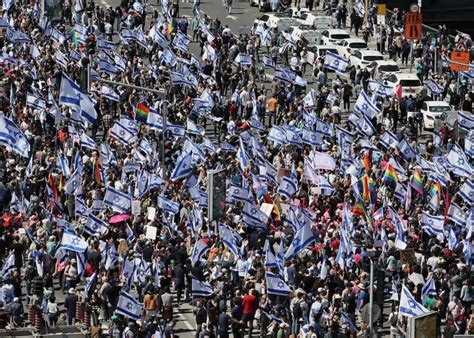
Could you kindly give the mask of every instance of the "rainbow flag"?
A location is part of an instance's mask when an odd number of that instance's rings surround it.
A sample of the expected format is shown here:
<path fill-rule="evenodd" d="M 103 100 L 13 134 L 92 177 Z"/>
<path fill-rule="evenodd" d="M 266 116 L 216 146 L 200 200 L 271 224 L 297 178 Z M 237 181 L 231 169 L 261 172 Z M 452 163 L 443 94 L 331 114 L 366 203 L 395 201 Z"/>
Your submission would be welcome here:
<path fill-rule="evenodd" d="M 362 195 L 364 201 L 368 201 L 369 199 L 369 179 L 366 173 L 360 180 L 361 189 Z"/>
<path fill-rule="evenodd" d="M 429 194 L 431 197 L 437 194 L 438 194 L 440 197 L 442 192 L 441 189 L 441 185 L 439 181 L 438 181 L 434 183 L 431 188 Z"/>
<path fill-rule="evenodd" d="M 354 216 L 360 216 L 364 215 L 365 211 L 364 209 L 363 202 L 360 198 L 358 198 L 355 205 L 353 206 L 352 211 L 352 212 Z"/>
<path fill-rule="evenodd" d="M 135 119 L 138 121 L 146 123 L 150 109 L 148 105 L 146 103 L 142 102 L 137 104 L 135 112 Z"/>
<path fill-rule="evenodd" d="M 370 198 L 370 204 L 375 205 L 377 201 L 377 190 L 375 182 L 370 177 L 368 180 L 368 187 Z"/>
<path fill-rule="evenodd" d="M 395 170 L 391 164 L 388 164 L 385 172 L 383 178 L 383 183 L 384 185 L 392 187 L 394 189 L 395 189 L 398 181 L 398 178 Z"/>
<path fill-rule="evenodd" d="M 411 184 L 412 188 L 419 193 L 419 194 L 424 195 L 424 186 L 421 177 L 420 173 L 418 171 L 416 169 L 412 177 Z"/>
<path fill-rule="evenodd" d="M 370 156 L 369 151 L 366 151 L 364 156 L 362 160 L 364 167 L 367 173 L 370 169 Z"/>
<path fill-rule="evenodd" d="M 58 199 L 59 197 L 59 191 L 56 182 L 55 178 L 54 178 L 51 173 L 48 178 L 48 182 L 55 197 L 56 198 Z"/>
<path fill-rule="evenodd" d="M 99 187 L 101 186 L 102 182 L 102 177 L 100 167 L 98 161 L 99 160 L 95 157 L 94 156 L 93 163 L 93 172 L 96 183 Z"/>

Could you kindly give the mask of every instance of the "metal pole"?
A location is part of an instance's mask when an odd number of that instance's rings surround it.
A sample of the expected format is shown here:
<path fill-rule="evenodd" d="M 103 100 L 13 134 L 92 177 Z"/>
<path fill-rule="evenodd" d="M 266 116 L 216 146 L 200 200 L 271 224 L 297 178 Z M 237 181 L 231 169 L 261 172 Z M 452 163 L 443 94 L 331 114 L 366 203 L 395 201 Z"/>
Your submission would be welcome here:
<path fill-rule="evenodd" d="M 165 148 L 164 147 L 166 134 L 167 126 L 167 104 L 168 104 L 166 100 L 163 100 L 162 107 L 163 128 L 163 135 L 161 147 L 162 155 L 161 162 L 162 160 L 162 174 L 164 179 L 166 179 L 167 178 L 165 160 L 165 151 L 164 153 Z"/>
<path fill-rule="evenodd" d="M 95 78 L 97 79 L 93 79 L 93 81 L 96 81 L 111 85 L 122 86 L 131 88 L 143 91 L 146 91 L 159 95 L 164 101 L 166 94 L 165 90 L 159 90 L 151 88 L 138 86 L 124 83 L 120 82 L 113 81 L 100 78 Z"/>
<path fill-rule="evenodd" d="M 368 13 L 369 7 L 368 9 L 369 3 L 369 1 L 367 0 L 365 0 L 365 9 L 364 18 L 367 29 L 368 29 Z"/>
<path fill-rule="evenodd" d="M 87 70 L 87 93 L 90 93 L 91 89 L 91 67 L 92 59 L 91 55 L 88 55 L 89 63 L 88 61 Z"/>
<path fill-rule="evenodd" d="M 413 40 L 410 40 L 410 73 L 412 72 L 413 62 L 414 61 L 413 54 Z"/>
<path fill-rule="evenodd" d="M 370 284 L 369 313 L 369 337 L 373 337 L 373 304 L 374 298 L 373 294 L 374 274 L 374 265 L 373 260 L 374 259 L 370 258 Z"/>

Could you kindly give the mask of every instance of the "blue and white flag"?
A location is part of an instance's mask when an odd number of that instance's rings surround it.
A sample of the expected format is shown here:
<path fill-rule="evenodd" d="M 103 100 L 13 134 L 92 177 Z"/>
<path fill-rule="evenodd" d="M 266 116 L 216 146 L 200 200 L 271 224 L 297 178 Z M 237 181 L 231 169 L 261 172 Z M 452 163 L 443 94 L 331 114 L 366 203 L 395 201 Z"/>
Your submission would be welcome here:
<path fill-rule="evenodd" d="M 61 247 L 75 252 L 79 252 L 79 253 L 83 252 L 88 248 L 88 244 L 85 240 L 81 238 L 76 235 L 64 232 L 63 235 L 61 242 Z"/>
<path fill-rule="evenodd" d="M 180 125 L 168 125 L 167 128 L 171 133 L 172 136 L 175 137 L 184 137 L 185 135 L 186 130 L 184 126 Z"/>
<path fill-rule="evenodd" d="M 113 188 L 109 185 L 105 194 L 103 202 L 105 206 L 109 206 L 113 209 L 123 213 L 128 213 L 131 209 L 131 197 L 128 195 Z"/>
<path fill-rule="evenodd" d="M 467 265 L 470 267 L 472 264 L 472 247 L 471 240 L 469 239 L 465 239 L 463 242 L 463 253 L 465 257 L 466 261 L 466 265 Z"/>
<path fill-rule="evenodd" d="M 105 85 L 102 85 L 101 88 L 101 96 L 116 102 L 120 101 L 120 96 L 111 88 Z"/>
<path fill-rule="evenodd" d="M 250 158 L 247 153 L 244 147 L 244 144 L 242 139 L 240 136 L 240 145 L 237 152 L 236 158 L 239 163 L 240 163 L 240 167 L 242 171 L 245 171 L 248 166 L 250 162 Z"/>
<path fill-rule="evenodd" d="M 302 142 L 301 138 L 298 133 L 299 133 L 299 130 L 294 128 L 291 128 L 287 126 L 285 129 L 286 138 L 286 142 L 291 145 L 301 146 Z"/>
<path fill-rule="evenodd" d="M 122 291 L 119 298 L 115 312 L 116 313 L 132 319 L 135 321 L 139 320 L 141 318 L 142 304 L 129 294 Z"/>
<path fill-rule="evenodd" d="M 270 140 L 278 144 L 283 145 L 286 143 L 286 131 L 282 127 L 276 126 L 274 124 L 270 130 L 267 137 Z"/>
<path fill-rule="evenodd" d="M 82 217 L 86 218 L 90 212 L 89 208 L 88 207 L 82 198 L 76 197 L 75 200 L 75 217 Z"/>
<path fill-rule="evenodd" d="M 63 74 L 61 82 L 60 89 L 59 104 L 65 105 L 76 109 L 80 111 L 81 105 L 81 101 L 82 97 L 86 95 L 82 91 L 78 84 L 77 84 L 71 79 L 67 76 Z"/>
<path fill-rule="evenodd" d="M 148 35 L 153 41 L 157 43 L 160 47 L 165 49 L 168 45 L 169 44 L 164 34 L 159 31 L 159 25 L 157 24 L 155 24 L 151 29 Z"/>
<path fill-rule="evenodd" d="M 311 130 L 304 128 L 303 131 L 302 135 L 302 139 L 303 143 L 313 146 L 323 145 L 322 134 L 319 134 L 321 133 L 311 131 Z"/>
<path fill-rule="evenodd" d="M 0 145 L 8 146 L 12 148 L 15 152 L 24 157 L 28 158 L 30 150 L 30 145 L 26 137 L 22 131 L 17 127 L 13 121 L 8 118 L 4 116 L 0 116 Z"/>
<path fill-rule="evenodd" d="M 55 61 L 64 68 L 66 68 L 67 69 L 69 61 L 68 57 L 59 50 L 56 50 L 55 54 L 54 55 Z"/>
<path fill-rule="evenodd" d="M 474 184 L 470 179 L 466 179 L 462 186 L 459 189 L 458 194 L 462 197 L 465 202 L 471 206 L 473 206 L 474 204 Z"/>
<path fill-rule="evenodd" d="M 303 99 L 303 103 L 304 107 L 312 107 L 316 106 L 315 92 L 314 89 L 311 89 L 305 96 Z"/>
<path fill-rule="evenodd" d="M 379 141 L 386 149 L 389 149 L 398 145 L 399 141 L 398 137 L 392 132 L 387 130 L 382 135 Z"/>
<path fill-rule="evenodd" d="M 97 38 L 97 48 L 102 50 L 106 50 L 111 51 L 118 45 L 111 41 L 105 39 Z"/>
<path fill-rule="evenodd" d="M 324 67 L 325 67 L 334 71 L 338 73 L 344 74 L 349 64 L 349 60 L 342 57 L 337 54 L 327 51 L 325 56 Z"/>
<path fill-rule="evenodd" d="M 186 124 L 186 131 L 188 134 L 199 135 L 201 136 L 205 134 L 205 129 L 202 127 L 197 125 L 195 122 L 188 118 Z"/>
<path fill-rule="evenodd" d="M 147 118 L 147 127 L 151 129 L 152 130 L 156 130 L 160 131 L 163 130 L 163 120 L 162 116 L 156 113 L 157 112 L 150 111 Z"/>
<path fill-rule="evenodd" d="M 219 235 L 220 239 L 225 245 L 234 255 L 235 257 L 239 257 L 240 256 L 239 245 L 242 239 L 240 235 L 233 229 L 224 224 L 219 223 Z"/>
<path fill-rule="evenodd" d="M 193 276 L 192 279 L 192 295 L 195 297 L 208 297 L 213 295 L 214 294 L 214 290 L 212 286 L 208 283 L 204 281 L 199 280 Z"/>
<path fill-rule="evenodd" d="M 365 8 L 364 1 L 360 0 L 359 0 L 354 4 L 354 8 L 357 14 L 360 18 L 363 18 L 365 15 Z"/>
<path fill-rule="evenodd" d="M 85 289 L 86 294 L 89 296 L 90 294 L 90 292 L 96 281 L 97 275 L 97 271 L 90 275 L 92 276 L 86 278 Z"/>
<path fill-rule="evenodd" d="M 435 81 L 431 79 L 430 79 L 426 81 L 425 82 L 426 87 L 430 90 L 431 93 L 436 95 L 440 95 L 443 93 L 444 89 L 444 87 Z"/>
<path fill-rule="evenodd" d="M 443 241 L 444 237 L 444 217 L 442 216 L 434 216 L 427 213 L 423 211 L 420 223 L 422 228 L 429 234 L 433 236 L 437 237 L 438 240 Z"/>
<path fill-rule="evenodd" d="M 82 194 L 82 177 L 79 172 L 75 170 L 68 180 L 64 186 L 64 190 L 66 194 L 70 195 L 74 195 L 76 196 Z"/>
<path fill-rule="evenodd" d="M 105 59 L 101 59 L 100 61 L 99 59 L 99 73 L 105 73 L 112 76 L 117 75 L 119 70 L 113 64 L 109 62 Z"/>
<path fill-rule="evenodd" d="M 459 128 L 463 130 L 468 132 L 474 128 L 474 118 L 470 112 L 466 111 L 458 111 L 458 122 Z"/>
<path fill-rule="evenodd" d="M 366 93 L 362 90 L 359 95 L 355 104 L 354 109 L 355 111 L 365 115 L 372 119 L 376 116 L 381 113 L 380 109 L 374 104 L 372 99 L 368 97 Z"/>
<path fill-rule="evenodd" d="M 472 168 L 469 161 L 466 156 L 463 150 L 455 143 L 446 157 L 448 162 L 452 167 L 453 173 L 459 176 L 467 177 L 471 176 L 472 172 Z"/>
<path fill-rule="evenodd" d="M 204 239 L 198 239 L 193 247 L 193 248 L 191 256 L 191 260 L 192 266 L 193 266 L 204 257 L 204 256 L 210 249 L 208 245 L 202 240 Z"/>
<path fill-rule="evenodd" d="M 91 236 L 101 237 L 107 230 L 108 228 L 108 224 L 96 216 L 92 214 L 89 214 L 87 218 L 86 222 L 84 226 L 84 231 L 88 233 Z"/>
<path fill-rule="evenodd" d="M 276 70 L 275 68 L 274 78 L 282 82 L 287 84 L 291 84 L 294 83 L 296 76 L 296 74 L 292 71 L 287 69 L 281 68 L 277 68 Z"/>
<path fill-rule="evenodd" d="M 80 146 L 83 147 L 96 151 L 97 145 L 95 141 L 93 139 L 83 132 L 80 137 Z"/>
<path fill-rule="evenodd" d="M 231 201 L 246 202 L 248 199 L 249 193 L 248 189 L 242 188 L 235 186 L 231 185 L 229 188 L 228 195 L 229 200 Z"/>
<path fill-rule="evenodd" d="M 164 212 L 167 212 L 174 215 L 178 213 L 179 211 L 179 203 L 170 200 L 163 196 L 158 196 L 157 203 L 158 207 Z"/>
<path fill-rule="evenodd" d="M 459 241 L 456 235 L 456 234 L 452 228 L 453 227 L 450 227 L 448 237 L 448 248 L 452 251 L 456 250 L 456 249 L 459 245 Z"/>
<path fill-rule="evenodd" d="M 245 53 L 239 53 L 234 60 L 234 64 L 238 65 L 238 64 L 242 65 L 246 65 L 248 66 L 252 64 L 252 57 L 249 55 Z"/>
<path fill-rule="evenodd" d="M 281 179 L 281 183 L 278 189 L 278 193 L 282 196 L 286 197 L 289 200 L 296 192 L 298 188 L 298 180 L 294 166 L 293 167 L 290 176 L 291 177 L 283 176 Z"/>
<path fill-rule="evenodd" d="M 33 108 L 34 109 L 44 110 L 46 108 L 46 104 L 45 100 L 34 95 L 35 94 L 28 93 L 26 99 L 26 105 Z"/>
<path fill-rule="evenodd" d="M 185 53 L 188 53 L 188 48 L 190 41 L 191 43 L 191 38 L 179 31 L 174 37 L 173 42 L 173 46 L 177 49 Z"/>
<path fill-rule="evenodd" d="M 247 201 L 242 211 L 243 220 L 246 225 L 250 227 L 259 228 L 257 229 L 267 230 L 267 226 L 268 216 L 256 206 Z"/>
<path fill-rule="evenodd" d="M 289 287 L 279 275 L 266 271 L 266 278 L 267 290 L 268 294 L 272 294 L 284 296 L 288 296 L 291 292 L 291 290 Z"/>
<path fill-rule="evenodd" d="M 262 59 L 262 63 L 265 68 L 268 68 L 275 69 L 276 66 L 274 60 L 270 57 L 266 55 L 264 55 Z"/>
<path fill-rule="evenodd" d="M 393 96 L 394 92 L 394 87 L 391 85 L 385 83 L 381 83 L 377 81 L 369 80 L 368 83 L 368 89 L 373 92 L 377 96 L 384 97 L 388 97 Z"/>
<path fill-rule="evenodd" d="M 452 202 L 448 210 L 447 217 L 451 220 L 457 224 L 461 226 L 465 226 L 466 225 L 467 217 L 466 213 L 456 204 Z"/>
<path fill-rule="evenodd" d="M 359 132 L 363 135 L 368 137 L 372 136 L 375 132 L 375 128 L 372 123 L 372 122 L 368 116 L 362 113 L 362 117 L 363 118 L 359 119 L 359 123 L 357 124 L 357 128 Z"/>
<path fill-rule="evenodd" d="M 136 136 L 127 128 L 122 124 L 119 122 L 115 122 L 113 126 L 109 131 L 109 135 L 117 140 L 121 143 L 127 146 L 136 139 Z"/>
<path fill-rule="evenodd" d="M 171 83 L 174 85 L 181 85 L 188 86 L 193 89 L 196 89 L 198 85 L 198 82 L 195 76 L 190 72 L 187 73 L 189 74 L 184 75 L 180 73 L 176 72 L 170 71 L 170 75 Z"/>
<path fill-rule="evenodd" d="M 171 180 L 175 181 L 184 178 L 188 177 L 193 171 L 193 167 L 192 154 L 188 152 L 183 152 L 176 162 L 176 165 L 171 175 Z"/>
<path fill-rule="evenodd" d="M 65 155 L 61 153 L 58 154 L 57 162 L 57 166 L 61 169 L 63 176 L 68 177 L 71 175 L 71 174 L 68 161 Z"/>
<path fill-rule="evenodd" d="M 307 223 L 297 231 L 292 242 L 289 247 L 285 255 L 285 260 L 289 260 L 293 258 L 303 251 L 306 247 L 315 241 L 315 239 L 310 227 Z"/>
<path fill-rule="evenodd" d="M 413 148 L 404 137 L 399 143 L 398 145 L 398 149 L 404 158 L 408 161 L 409 161 L 412 159 L 416 159 L 417 152 L 416 154 L 416 152 Z"/>
<path fill-rule="evenodd" d="M 128 259 L 125 259 L 122 264 L 122 266 L 121 275 L 125 278 L 126 282 L 126 284 L 125 288 L 128 290 L 131 288 L 135 274 L 136 270 L 136 266 L 133 259 L 132 260 Z"/>
<path fill-rule="evenodd" d="M 399 310 L 400 314 L 407 317 L 412 318 L 429 312 L 430 311 L 416 301 L 408 289 L 403 284 L 401 290 Z"/>
<path fill-rule="evenodd" d="M 0 269 L 0 273 L 2 276 L 6 276 L 8 275 L 13 271 L 14 271 L 16 267 L 15 256 L 14 251 L 11 251 L 11 252 L 8 257 L 5 261 L 1 270 Z"/>
<path fill-rule="evenodd" d="M 50 37 L 53 42 L 61 45 L 62 44 L 66 41 L 66 37 L 62 34 L 62 32 L 58 30 L 59 29 L 53 27 L 51 30 L 51 35 Z"/>

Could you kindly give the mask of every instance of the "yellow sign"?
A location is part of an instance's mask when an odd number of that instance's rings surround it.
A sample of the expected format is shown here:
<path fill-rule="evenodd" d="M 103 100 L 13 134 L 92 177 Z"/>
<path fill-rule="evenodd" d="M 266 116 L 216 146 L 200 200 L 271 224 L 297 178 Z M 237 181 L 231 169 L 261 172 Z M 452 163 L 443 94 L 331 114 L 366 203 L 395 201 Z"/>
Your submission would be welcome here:
<path fill-rule="evenodd" d="M 386 16 L 386 4 L 378 4 L 377 7 L 377 15 L 384 16 Z"/>

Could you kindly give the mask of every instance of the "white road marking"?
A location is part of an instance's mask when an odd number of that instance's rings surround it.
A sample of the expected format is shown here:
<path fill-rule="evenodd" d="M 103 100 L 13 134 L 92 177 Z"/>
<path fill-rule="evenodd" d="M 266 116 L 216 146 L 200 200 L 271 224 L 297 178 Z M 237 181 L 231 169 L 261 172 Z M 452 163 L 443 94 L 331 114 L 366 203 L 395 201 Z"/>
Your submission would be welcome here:
<path fill-rule="evenodd" d="M 236 21 L 237 19 L 237 17 L 232 15 L 228 15 L 227 14 L 226 19 L 230 19 Z"/>
<path fill-rule="evenodd" d="M 183 314 L 179 313 L 176 313 L 176 315 L 183 318 L 182 322 L 183 322 L 188 329 L 192 331 L 195 331 L 195 327 L 191 325 L 191 324 L 186 318 Z"/>

